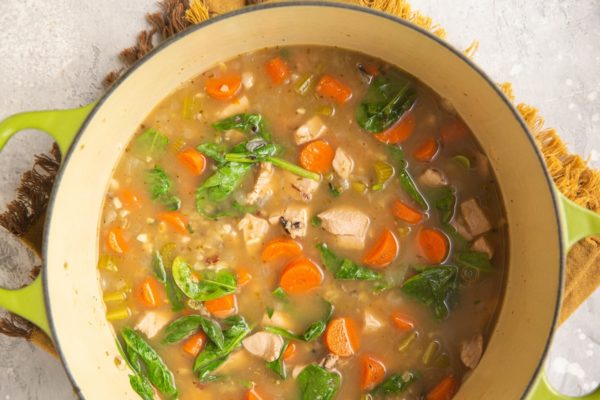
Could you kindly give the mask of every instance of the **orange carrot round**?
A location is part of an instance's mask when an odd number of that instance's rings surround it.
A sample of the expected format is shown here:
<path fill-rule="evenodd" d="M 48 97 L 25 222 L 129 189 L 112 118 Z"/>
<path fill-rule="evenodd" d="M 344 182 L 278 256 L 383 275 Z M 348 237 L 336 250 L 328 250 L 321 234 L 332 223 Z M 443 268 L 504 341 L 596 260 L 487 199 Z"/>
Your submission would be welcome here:
<path fill-rule="evenodd" d="M 199 332 L 194 334 L 185 340 L 182 346 L 183 351 L 192 356 L 197 356 L 202 350 L 206 344 L 207 340 L 207 336 L 203 332 Z"/>
<path fill-rule="evenodd" d="M 178 232 L 182 234 L 186 234 L 189 233 L 187 227 L 186 219 L 180 212 L 176 211 L 168 211 L 166 212 L 162 212 L 157 215 L 158 219 L 168 224 Z"/>
<path fill-rule="evenodd" d="M 360 337 L 355 323 L 351 318 L 345 317 L 332 319 L 329 323 L 325 332 L 324 339 L 326 345 L 330 352 L 342 357 L 347 357 L 356 353 L 360 346 Z"/>
<path fill-rule="evenodd" d="M 426 162 L 433 160 L 437 153 L 439 148 L 438 142 L 433 138 L 428 138 L 423 141 L 414 153 L 414 158 L 419 161 Z"/>
<path fill-rule="evenodd" d="M 426 400 L 450 400 L 453 396 L 456 390 L 456 382 L 455 378 L 450 374 L 437 384 L 426 396 Z"/>
<path fill-rule="evenodd" d="M 301 150 L 299 158 L 300 165 L 304 168 L 317 173 L 327 173 L 331 168 L 335 153 L 334 149 L 330 144 L 323 140 L 316 140 L 309 143 Z"/>
<path fill-rule="evenodd" d="M 420 223 L 423 219 L 424 215 L 421 211 L 414 208 L 404 203 L 399 200 L 395 200 L 392 206 L 392 212 L 394 216 L 401 220 L 411 224 L 416 224 Z"/>
<path fill-rule="evenodd" d="M 235 294 L 229 294 L 216 299 L 204 301 L 204 305 L 209 312 L 214 316 L 221 319 L 229 317 L 237 312 L 237 299 Z"/>
<path fill-rule="evenodd" d="M 219 100 L 229 100 L 233 98 L 241 88 L 241 76 L 238 74 L 227 75 L 227 76 L 211 78 L 206 81 L 205 88 L 206 93 L 212 97 Z"/>
<path fill-rule="evenodd" d="M 296 345 L 294 342 L 290 342 L 287 347 L 282 356 L 283 360 L 286 361 L 290 359 L 295 355 L 296 351 Z"/>
<path fill-rule="evenodd" d="M 412 331 L 414 328 L 414 323 L 411 318 L 402 313 L 398 312 L 394 312 L 391 317 L 393 324 L 400 330 L 406 332 Z"/>
<path fill-rule="evenodd" d="M 124 238 L 122 230 L 120 227 L 113 227 L 108 230 L 106 237 L 106 244 L 109 249 L 116 253 L 121 254 L 127 252 L 129 247 L 128 244 Z"/>
<path fill-rule="evenodd" d="M 289 74 L 289 68 L 286 62 L 280 57 L 276 57 L 269 60 L 266 64 L 266 70 L 273 83 L 278 85 L 284 82 Z"/>
<path fill-rule="evenodd" d="M 155 278 L 151 277 L 146 277 L 141 283 L 138 287 L 138 291 L 137 292 L 140 303 L 146 307 L 153 308 L 159 305 L 162 301 L 162 297 L 159 283 Z"/>
<path fill-rule="evenodd" d="M 323 274 L 320 268 L 311 260 L 305 257 L 301 257 L 294 260 L 285 267 L 280 278 L 280 287 L 286 292 L 290 294 L 304 294 L 320 286 L 323 278 Z"/>
<path fill-rule="evenodd" d="M 371 390 L 384 380 L 386 372 L 384 364 L 379 360 L 371 356 L 363 356 L 361 360 L 361 389 L 367 391 Z"/>
<path fill-rule="evenodd" d="M 416 121 L 414 115 L 410 110 L 401 117 L 399 121 L 384 131 L 373 135 L 374 137 L 381 142 L 388 144 L 396 144 L 401 143 L 408 139 L 412 134 L 416 125 Z"/>
<path fill-rule="evenodd" d="M 352 96 L 352 90 L 347 86 L 332 76 L 328 75 L 323 75 L 319 81 L 316 88 L 317 93 L 324 97 L 328 97 L 334 100 L 339 104 L 343 104 L 347 102 Z"/>
<path fill-rule="evenodd" d="M 241 267 L 236 270 L 237 283 L 239 287 L 243 287 L 244 286 L 251 281 L 253 277 L 248 268 L 242 267 Z"/>
<path fill-rule="evenodd" d="M 201 175 L 204 170 L 206 165 L 206 161 L 205 156 L 194 148 L 187 148 L 178 153 L 177 156 L 178 161 L 189 171 L 193 174 L 197 176 Z"/>
<path fill-rule="evenodd" d="M 372 267 L 379 268 L 384 268 L 391 264 L 397 256 L 399 251 L 399 244 L 395 236 L 387 227 L 382 233 L 373 247 L 367 252 L 363 258 L 363 263 Z"/>
<path fill-rule="evenodd" d="M 141 207 L 141 203 L 140 199 L 137 194 L 128 188 L 123 188 L 120 192 L 118 196 L 121 201 L 126 208 L 133 209 L 138 209 Z"/>
<path fill-rule="evenodd" d="M 252 388 L 246 392 L 245 399 L 246 400 L 263 400 L 264 398 L 257 392 L 256 388 Z"/>
<path fill-rule="evenodd" d="M 429 263 L 438 264 L 444 261 L 448 254 L 449 246 L 448 240 L 444 233 L 434 228 L 424 228 L 419 231 L 417 237 L 420 253 Z"/>
<path fill-rule="evenodd" d="M 270 262 L 282 258 L 292 258 L 301 254 L 302 252 L 302 246 L 297 241 L 287 238 L 283 237 L 271 240 L 264 248 L 261 254 L 261 258 L 263 262 Z"/>

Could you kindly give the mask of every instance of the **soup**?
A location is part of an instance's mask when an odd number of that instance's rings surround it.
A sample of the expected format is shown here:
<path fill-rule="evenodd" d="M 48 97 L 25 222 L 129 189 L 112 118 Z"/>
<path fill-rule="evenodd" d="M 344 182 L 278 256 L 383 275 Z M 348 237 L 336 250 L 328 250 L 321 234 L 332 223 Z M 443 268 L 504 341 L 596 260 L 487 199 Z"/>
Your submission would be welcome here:
<path fill-rule="evenodd" d="M 267 49 L 247 54 L 215 66 L 179 88 L 149 115 L 123 154 L 108 188 L 101 224 L 99 270 L 108 318 L 119 338 L 123 359 L 131 369 L 131 385 L 142 398 L 219 399 L 349 399 L 390 398 L 439 400 L 451 398 L 481 358 L 502 292 L 507 248 L 501 199 L 487 160 L 473 136 L 451 106 L 416 79 L 378 59 L 340 49 L 304 46 Z"/>

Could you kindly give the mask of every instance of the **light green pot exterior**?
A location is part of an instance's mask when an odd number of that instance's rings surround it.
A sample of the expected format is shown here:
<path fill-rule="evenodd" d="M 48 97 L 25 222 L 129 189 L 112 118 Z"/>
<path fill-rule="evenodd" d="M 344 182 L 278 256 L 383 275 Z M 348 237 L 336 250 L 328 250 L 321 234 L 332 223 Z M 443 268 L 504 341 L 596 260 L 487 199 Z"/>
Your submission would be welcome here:
<path fill-rule="evenodd" d="M 188 35 L 181 35 L 179 39 L 155 54 L 150 60 L 127 78 L 97 106 L 93 103 L 77 109 L 60 111 L 43 111 L 18 114 L 8 118 L 0 123 L 0 149 L 2 149 L 10 137 L 21 130 L 29 128 L 39 129 L 48 132 L 57 142 L 63 155 L 67 153 L 80 128 L 90 112 L 94 111 L 81 132 L 79 143 L 85 138 L 100 135 L 98 126 L 111 132 L 116 127 L 121 127 L 119 123 L 112 124 L 105 122 L 111 118 L 128 120 L 123 129 L 127 132 L 117 145 L 106 144 L 106 149 L 97 150 L 103 154 L 89 155 L 90 159 L 104 155 L 115 162 L 123 148 L 134 131 L 135 123 L 139 123 L 152 107 L 131 107 L 136 110 L 131 117 L 127 101 L 133 102 L 141 100 L 155 104 L 179 85 L 221 59 L 229 58 L 243 51 L 262 47 L 286 44 L 314 44 L 335 45 L 371 54 L 397 64 L 423 80 L 442 94 L 453 100 L 452 92 L 458 90 L 450 84 L 445 86 L 436 82 L 434 75 L 420 74 L 418 70 L 418 59 L 413 66 L 409 62 L 399 61 L 385 53 L 390 51 L 383 46 L 370 48 L 367 44 L 353 44 L 361 33 L 364 37 L 370 34 L 369 27 L 376 26 L 408 42 L 415 41 L 414 45 L 407 45 L 408 49 L 418 52 L 418 46 L 428 46 L 432 57 L 436 56 L 440 43 L 435 39 L 403 22 L 396 21 L 392 18 L 384 17 L 372 12 L 367 13 L 351 7 L 317 4 L 313 6 L 290 4 L 286 6 L 267 6 L 257 8 L 257 12 L 262 12 L 263 31 L 252 33 L 263 37 L 253 40 L 248 40 L 237 47 L 228 48 L 229 41 L 223 50 L 216 51 L 205 59 L 194 63 L 189 57 L 179 55 L 190 51 L 193 46 L 184 44 L 196 38 L 199 48 L 212 45 L 208 37 L 224 37 L 223 41 L 237 37 L 242 29 L 251 30 L 247 14 L 243 12 L 233 18 L 223 17 L 221 25 L 208 23 L 205 36 L 200 28 Z M 46 305 L 45 299 L 55 297 L 53 285 L 58 285 L 55 280 L 45 279 L 50 287 L 42 287 L 42 280 L 39 276 L 30 286 L 16 290 L 0 289 L 0 306 L 31 321 L 53 337 L 60 350 L 63 346 L 62 339 L 67 340 L 60 333 L 68 330 L 55 326 L 50 330 L 49 315 L 55 318 L 70 310 L 55 309 L 53 304 Z M 546 194 L 554 197 L 555 208 L 558 212 L 563 236 L 562 241 L 563 245 L 562 254 L 566 254 L 568 248 L 582 238 L 594 234 L 600 234 L 600 216 L 578 206 L 554 190 Z M 539 373 L 536 380 L 525 397 L 530 400 L 569 399 L 553 392 Z M 346 38 L 334 29 L 344 30 L 341 26 L 335 25 L 337 15 L 342 20 L 354 21 L 356 39 Z M 53 241 L 55 247 L 48 247 L 48 241 L 54 238 L 51 233 L 59 228 L 54 228 L 46 231 L 47 234 L 43 257 L 45 261 L 56 258 L 55 253 L 66 252 L 66 249 L 55 249 L 57 241 Z M 142 82 L 157 82 L 157 92 L 161 94 L 144 97 L 136 97 L 136 89 L 141 87 Z M 52 220 L 53 227 L 66 221 L 54 220 L 55 208 L 60 208 L 67 200 L 59 194 L 53 194 L 53 207 L 49 210 Z M 69 371 L 74 383 L 87 398 L 97 398 L 93 391 L 89 392 L 85 386 L 90 383 L 76 377 L 74 371 Z M 311 16 L 315 25 L 313 34 L 304 33 L 302 26 L 293 26 L 297 19 Z M 178 69 L 180 60 L 183 66 L 174 78 L 178 82 L 162 85 L 155 79 Z M 461 73 L 453 70 L 458 64 L 468 62 L 453 53 L 455 60 L 448 62 L 449 73 Z M 476 117 L 463 112 L 459 103 L 457 108 L 469 125 L 473 117 L 473 125 L 477 126 Z M 288 37 L 279 40 L 264 38 L 269 35 L 277 38 L 282 31 L 282 26 L 286 26 Z M 117 97 L 125 100 L 120 108 L 111 107 L 111 97 Z M 123 386 L 122 398 L 134 398 L 130 390 Z M 70 355 L 61 354 L 68 369 L 72 368 Z M 330 30 L 331 40 L 321 38 L 325 26 Z M 491 150 L 490 157 L 492 165 L 501 161 Z M 588 396 L 583 399 L 600 399 L 600 392 Z M 95 298 L 90 300 L 90 304 L 98 305 L 102 301 Z M 60 181 L 56 191 L 61 192 L 74 189 L 63 189 Z M 494 168 L 502 187 L 502 175 Z M 441 49 L 440 57 L 444 60 L 446 49 Z M 111 169 L 104 172 L 105 179 L 110 176 Z M 119 385 L 125 385 L 126 380 L 119 378 Z M 104 315 L 94 316 L 99 321 L 103 320 Z M 456 398 L 470 398 L 467 396 L 461 397 L 462 389 Z M 78 145 L 78 150 L 84 151 L 84 145 Z M 99 185 L 107 186 L 108 178 Z M 557 265 L 563 265 L 565 260 L 558 260 Z M 484 378 L 489 366 L 476 369 L 485 369 Z M 101 143 L 101 140 L 89 140 L 94 143 Z M 103 329 L 108 326 L 104 323 L 99 329 Z M 486 146 L 485 140 L 481 143 L 485 150 Z M 97 222 L 94 221 L 96 233 L 97 238 Z M 48 268 L 44 268 L 43 273 L 48 274 Z M 502 379 L 501 373 L 494 379 Z M 535 154 L 536 150 L 531 148 L 531 154 Z M 72 169 L 68 162 L 66 170 Z M 461 98 L 455 96 L 458 104 Z M 465 386 L 471 386 L 470 379 Z M 133 123 L 126 118 L 134 118 Z M 95 215 L 101 214 L 98 208 Z M 79 156 L 70 154 L 74 159 Z M 513 118 L 517 119 L 513 109 Z M 522 120 L 516 126 L 522 126 Z M 505 385 L 512 384 L 508 380 Z M 490 399 L 498 398 L 491 395 Z M 555 234 L 559 235 L 557 227 Z M 91 239 L 93 235 L 86 235 Z M 148 79 L 154 76 L 155 80 Z"/>

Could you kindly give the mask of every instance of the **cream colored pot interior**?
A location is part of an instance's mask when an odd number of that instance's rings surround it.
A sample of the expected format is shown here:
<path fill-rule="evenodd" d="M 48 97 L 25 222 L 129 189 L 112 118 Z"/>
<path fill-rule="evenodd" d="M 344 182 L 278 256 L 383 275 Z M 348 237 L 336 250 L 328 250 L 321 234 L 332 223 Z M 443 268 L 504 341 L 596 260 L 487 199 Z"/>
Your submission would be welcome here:
<path fill-rule="evenodd" d="M 267 8 L 214 22 L 186 35 L 153 55 L 124 80 L 101 105 L 79 138 L 66 163 L 55 199 L 47 235 L 47 291 L 54 332 L 64 360 L 82 395 L 87 399 L 137 398 L 129 386 L 126 367 L 115 367 L 115 359 L 118 355 L 113 331 L 105 319 L 105 311 L 96 273 L 98 232 L 102 201 L 112 170 L 134 131 L 154 106 L 183 82 L 220 61 L 251 50 L 274 46 L 310 44 L 336 46 L 370 54 L 396 65 L 414 75 L 452 102 L 476 134 L 489 157 L 500 184 L 507 209 L 510 239 L 510 268 L 505 298 L 495 331 L 480 365 L 460 390 L 457 399 L 517 399 L 524 393 L 543 353 L 552 326 L 559 288 L 560 248 L 558 228 L 549 184 L 529 138 L 505 101 L 483 77 L 441 43 L 391 19 L 351 9 L 331 6 L 306 5 Z"/>

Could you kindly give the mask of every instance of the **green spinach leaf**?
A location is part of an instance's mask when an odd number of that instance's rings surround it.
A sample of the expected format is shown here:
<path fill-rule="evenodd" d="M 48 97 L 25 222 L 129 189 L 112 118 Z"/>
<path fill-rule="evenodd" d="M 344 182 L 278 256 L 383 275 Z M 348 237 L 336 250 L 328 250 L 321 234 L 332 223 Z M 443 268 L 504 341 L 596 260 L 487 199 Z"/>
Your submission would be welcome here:
<path fill-rule="evenodd" d="M 457 268 L 453 266 L 447 266 L 444 265 L 428 268 L 406 280 L 401 287 L 401 291 L 430 307 L 433 311 L 436 318 L 441 319 L 445 318 L 448 313 L 448 308 L 446 302 L 447 298 L 455 291 L 456 287 Z"/>
<path fill-rule="evenodd" d="M 165 268 L 161 253 L 157 250 L 154 250 L 152 254 L 152 261 L 151 263 L 156 277 L 162 284 L 166 283 L 167 278 L 167 274 Z"/>
<path fill-rule="evenodd" d="M 329 249 L 326 243 L 318 243 L 316 246 L 320 253 L 322 262 L 329 271 L 331 271 L 336 279 L 345 280 L 378 280 L 382 278 L 381 274 L 366 267 L 359 265 L 348 259 L 343 259 L 339 257 Z"/>
<path fill-rule="evenodd" d="M 333 314 L 334 308 L 331 303 L 326 301 L 327 310 L 325 317 L 310 324 L 301 335 L 297 335 L 285 329 L 266 325 L 265 330 L 272 333 L 278 334 L 283 337 L 290 340 L 299 340 L 309 342 L 318 338 L 323 334 L 331 317 Z"/>
<path fill-rule="evenodd" d="M 197 188 L 195 196 L 196 208 L 198 212 L 208 217 L 217 218 L 219 212 L 226 206 L 221 204 L 230 197 L 233 192 L 237 189 L 248 174 L 252 168 L 252 164 L 247 164 L 235 162 L 228 162 L 220 167 Z"/>
<path fill-rule="evenodd" d="M 154 390 L 149 381 L 145 376 L 138 374 L 128 376 L 129 378 L 130 384 L 134 391 L 144 400 L 155 400 L 155 394 Z"/>
<path fill-rule="evenodd" d="M 161 342 L 165 344 L 171 344 L 176 343 L 188 337 L 194 333 L 200 328 L 214 344 L 220 349 L 222 349 L 224 345 L 224 336 L 220 326 L 217 321 L 197 315 L 191 315 L 179 318 L 168 325 L 165 329 L 165 337 Z"/>
<path fill-rule="evenodd" d="M 238 114 L 221 120 L 213 124 L 213 127 L 219 131 L 226 131 L 232 129 L 238 130 L 248 135 L 257 135 L 267 141 L 271 141 L 271 135 L 264 126 L 264 122 L 260 114 L 251 114 L 246 113 L 242 114 Z"/>
<path fill-rule="evenodd" d="M 178 312 L 182 310 L 185 306 L 183 302 L 183 294 L 177 285 L 176 285 L 172 276 L 168 275 L 166 280 L 165 285 L 167 296 L 171 305 L 171 310 L 174 312 Z"/>
<path fill-rule="evenodd" d="M 479 270 L 483 272 L 489 272 L 493 271 L 492 265 L 486 253 L 475 251 L 459 251 L 455 253 L 453 258 L 455 263 L 462 268 L 473 268 Z"/>
<path fill-rule="evenodd" d="M 314 364 L 310 364 L 302 370 L 298 376 L 297 380 L 300 388 L 302 400 L 332 400 L 340 387 L 341 381 L 340 375 L 334 372 L 329 371 L 324 368 Z"/>
<path fill-rule="evenodd" d="M 174 211 L 179 209 L 181 205 L 181 202 L 179 198 L 171 193 L 171 181 L 164 170 L 161 167 L 157 166 L 147 172 L 145 182 L 149 189 L 151 200 L 158 201 L 168 209 Z"/>
<path fill-rule="evenodd" d="M 237 285 L 235 274 L 227 270 L 223 270 L 216 272 L 209 270 L 202 271 L 200 281 L 196 282 L 192 276 L 192 270 L 188 263 L 185 262 L 182 257 L 176 257 L 173 262 L 172 271 L 174 280 L 177 285 L 186 296 L 194 300 L 201 301 L 216 299 L 235 292 Z"/>
<path fill-rule="evenodd" d="M 396 374 L 392 375 L 386 379 L 370 393 L 374 396 L 381 396 L 385 397 L 391 395 L 396 395 L 401 393 L 405 391 L 410 385 L 416 381 L 419 377 L 418 373 L 411 371 L 407 371 L 402 374 Z"/>
<path fill-rule="evenodd" d="M 427 202 L 419 190 L 407 169 L 408 165 L 403 151 L 399 146 L 389 145 L 388 148 L 392 159 L 396 166 L 401 187 L 405 190 L 411 199 L 423 209 L 427 209 Z"/>
<path fill-rule="evenodd" d="M 162 393 L 168 395 L 175 396 L 177 392 L 173 375 L 158 354 L 137 332 L 130 328 L 126 327 L 120 332 L 126 344 L 127 348 L 137 355 L 144 363 L 146 367 L 147 376 L 150 382 Z"/>
<path fill-rule="evenodd" d="M 163 152 L 166 148 L 169 142 L 169 140 L 166 135 L 163 134 L 153 128 L 149 128 L 140 135 L 136 137 L 133 147 L 134 152 L 150 156 Z"/>
<path fill-rule="evenodd" d="M 455 210 L 456 198 L 453 187 L 447 186 L 442 186 L 444 187 L 437 188 L 431 191 L 429 195 L 430 202 L 440 213 L 441 224 L 449 224 L 452 219 L 454 215 Z"/>
<path fill-rule="evenodd" d="M 287 379 L 287 373 L 284 362 L 283 356 L 290 342 L 285 341 L 280 353 L 277 359 L 271 362 L 267 362 L 267 367 L 273 371 L 279 376 L 283 379 Z"/>
<path fill-rule="evenodd" d="M 208 157 L 215 161 L 219 165 L 226 163 L 224 156 L 227 151 L 226 147 L 222 144 L 212 143 L 204 143 L 197 146 L 196 149 L 207 157 Z"/>

